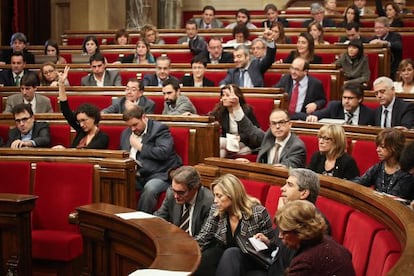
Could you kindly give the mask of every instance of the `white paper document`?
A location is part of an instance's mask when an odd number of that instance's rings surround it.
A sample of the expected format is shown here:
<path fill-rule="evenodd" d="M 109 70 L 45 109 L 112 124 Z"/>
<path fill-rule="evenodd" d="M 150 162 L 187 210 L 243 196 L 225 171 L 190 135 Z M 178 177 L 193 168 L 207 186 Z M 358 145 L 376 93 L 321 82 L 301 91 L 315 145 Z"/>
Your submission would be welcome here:
<path fill-rule="evenodd" d="M 252 245 L 256 250 L 256 251 L 260 251 L 263 250 L 268 249 L 268 247 L 265 243 L 260 240 L 253 237 L 250 237 L 249 240 Z"/>
<path fill-rule="evenodd" d="M 156 217 L 152 215 L 144 212 L 138 211 L 133 212 L 121 213 L 115 214 L 115 215 L 126 220 L 131 219 L 141 219 L 152 218 Z"/>
<path fill-rule="evenodd" d="M 131 276 L 175 276 L 186 276 L 191 274 L 190 272 L 178 271 L 173 271 L 157 269 L 139 269 L 128 275 Z"/>

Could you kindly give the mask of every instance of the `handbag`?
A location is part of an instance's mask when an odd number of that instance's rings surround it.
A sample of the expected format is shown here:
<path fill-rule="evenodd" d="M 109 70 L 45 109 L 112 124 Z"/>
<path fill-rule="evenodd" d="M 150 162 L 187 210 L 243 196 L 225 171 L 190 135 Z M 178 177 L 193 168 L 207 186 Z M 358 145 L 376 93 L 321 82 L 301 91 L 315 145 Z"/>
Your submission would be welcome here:
<path fill-rule="evenodd" d="M 245 238 L 240 236 L 236 236 L 236 241 L 241 251 L 245 254 L 249 255 L 249 257 L 253 260 L 262 268 L 266 270 L 268 270 L 271 265 L 277 260 L 277 255 L 273 257 L 272 258 L 272 253 L 269 249 L 258 251 L 255 249 L 248 239 Z"/>

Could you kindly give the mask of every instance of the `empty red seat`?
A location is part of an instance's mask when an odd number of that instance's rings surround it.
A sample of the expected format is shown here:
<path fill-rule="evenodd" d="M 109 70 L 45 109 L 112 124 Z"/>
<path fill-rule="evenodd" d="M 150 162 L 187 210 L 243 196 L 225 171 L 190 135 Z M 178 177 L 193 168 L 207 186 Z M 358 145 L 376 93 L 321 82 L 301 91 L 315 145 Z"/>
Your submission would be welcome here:
<path fill-rule="evenodd" d="M 280 186 L 272 185 L 269 189 L 267 195 L 265 203 L 265 206 L 271 218 L 273 218 L 277 210 L 278 204 L 279 199 L 281 195 L 281 188 Z"/>
<path fill-rule="evenodd" d="M 71 130 L 69 125 L 65 125 L 51 124 L 50 126 L 49 124 L 50 131 L 51 143 L 51 147 L 58 145 L 62 145 L 68 148 L 70 147 L 71 143 L 71 135 L 70 130 Z"/>
<path fill-rule="evenodd" d="M 108 95 L 99 95 L 97 96 L 69 96 L 68 99 L 70 106 L 71 110 L 76 110 L 81 104 L 86 103 L 94 104 L 96 106 L 100 109 L 104 109 L 112 104 L 112 97 Z"/>
<path fill-rule="evenodd" d="M 269 118 L 270 114 L 274 108 L 274 100 L 269 98 L 252 98 L 250 97 L 246 99 L 247 103 L 251 106 L 260 126 L 262 130 L 266 131 L 269 127 Z"/>
<path fill-rule="evenodd" d="M 126 129 L 126 126 L 116 125 L 100 125 L 100 130 L 105 133 L 109 136 L 109 144 L 108 149 L 113 150 L 119 150 L 120 148 L 120 138 L 122 131 Z"/>
<path fill-rule="evenodd" d="M 161 95 L 146 95 L 146 97 L 154 101 L 155 105 L 154 115 L 155 114 L 162 114 L 162 113 L 164 106 L 164 99 L 163 95 L 159 94 Z"/>
<path fill-rule="evenodd" d="M 0 164 L 0 193 L 31 194 L 30 188 L 31 168 L 31 163 L 22 161 L 2 161 Z"/>
<path fill-rule="evenodd" d="M 198 114 L 201 115 L 206 115 L 210 113 L 214 108 L 216 105 L 216 104 L 220 102 L 220 98 L 218 97 L 214 97 L 203 96 L 199 97 L 190 97 L 190 99 L 193 104 L 196 108 Z"/>
<path fill-rule="evenodd" d="M 299 138 L 304 142 L 306 149 L 306 164 L 308 165 L 310 162 L 312 156 L 315 152 L 319 151 L 318 140 L 317 136 L 315 135 L 298 134 Z"/>
<path fill-rule="evenodd" d="M 79 86 L 81 85 L 81 81 L 82 77 L 83 77 L 89 74 L 88 73 L 87 71 L 70 71 L 68 75 L 68 80 L 71 86 Z"/>
<path fill-rule="evenodd" d="M 181 128 L 177 127 L 171 127 L 170 130 L 172 136 L 174 141 L 174 148 L 177 154 L 181 157 L 183 165 L 188 165 L 189 163 L 190 141 L 190 131 L 195 131 L 185 127 Z"/>
<path fill-rule="evenodd" d="M 240 179 L 244 186 L 247 193 L 251 196 L 256 198 L 260 201 L 262 205 L 265 205 L 267 195 L 270 185 L 264 182 L 256 181 L 257 180 L 244 179 Z"/>
<path fill-rule="evenodd" d="M 363 175 L 370 167 L 379 162 L 379 160 L 378 155 L 376 150 L 377 148 L 375 141 L 356 140 L 353 145 L 352 150 L 352 155 L 355 160 L 360 171 L 360 174 Z"/>
<path fill-rule="evenodd" d="M 9 125 L 0 125 L 0 136 L 2 139 L 4 144 L 6 144 L 8 140 L 8 133 L 10 128 Z"/>

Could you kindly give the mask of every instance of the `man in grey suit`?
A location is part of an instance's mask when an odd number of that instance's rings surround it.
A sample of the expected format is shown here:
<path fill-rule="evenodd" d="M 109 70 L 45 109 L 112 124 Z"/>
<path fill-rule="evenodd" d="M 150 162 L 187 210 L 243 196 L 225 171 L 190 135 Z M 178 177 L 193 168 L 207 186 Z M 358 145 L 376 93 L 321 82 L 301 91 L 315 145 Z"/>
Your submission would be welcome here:
<path fill-rule="evenodd" d="M 202 18 L 199 18 L 195 19 L 195 20 L 197 24 L 198 28 L 203 29 L 217 28 L 221 28 L 223 27 L 223 23 L 219 20 L 215 18 L 215 13 L 216 11 L 214 7 L 210 5 L 206 5 L 203 9 L 203 11 Z"/>
<path fill-rule="evenodd" d="M 12 111 L 15 121 L 16 127 L 9 130 L 8 138 L 7 147 L 15 148 L 30 147 L 49 147 L 51 142 L 50 136 L 49 125 L 45 122 L 36 122 L 33 112 L 30 105 L 22 103 L 15 106 Z"/>
<path fill-rule="evenodd" d="M 253 143 L 257 144 L 261 143 L 260 148 L 256 162 L 291 168 L 301 168 L 305 167 L 306 157 L 306 148 L 302 140 L 298 136 L 291 132 L 291 128 L 292 124 L 289 119 L 289 115 L 286 111 L 279 109 L 274 109 L 269 117 L 270 125 L 270 129 L 265 132 L 261 129 L 253 125 L 251 121 L 245 116 L 236 115 L 235 118 L 238 124 L 239 132 L 246 132 Z M 246 161 L 244 158 L 240 161 Z"/>
<path fill-rule="evenodd" d="M 195 20 L 191 19 L 186 22 L 185 28 L 186 30 L 186 36 L 182 37 L 177 40 L 177 44 L 181 44 L 188 45 L 191 52 L 195 55 L 199 54 L 199 53 L 207 51 L 207 44 L 204 39 L 204 38 L 198 35 L 198 29 Z"/>
<path fill-rule="evenodd" d="M 146 114 L 153 114 L 155 109 L 155 103 L 151 99 L 147 98 L 143 95 L 143 87 L 138 79 L 134 78 L 130 78 L 125 88 L 125 96 L 117 99 L 113 103 L 113 104 L 106 108 L 101 111 L 102 114 L 115 113 L 123 113 L 127 109 L 131 108 L 133 106 L 137 105 L 141 106 L 145 113 Z"/>
<path fill-rule="evenodd" d="M 165 115 L 186 115 L 197 114 L 196 109 L 188 97 L 180 94 L 180 85 L 178 80 L 172 79 L 168 79 L 163 82 L 163 86 L 162 90 L 164 97 L 164 108 L 162 114 Z"/>
<path fill-rule="evenodd" d="M 48 97 L 42 95 L 38 95 L 35 93 L 37 89 L 38 81 L 38 77 L 34 74 L 25 74 L 20 81 L 20 89 L 21 93 L 12 95 L 7 97 L 6 107 L 3 113 L 12 113 L 13 107 L 21 103 L 30 104 L 32 109 L 33 113 L 52 113 L 53 111 L 50 100 Z"/>
<path fill-rule="evenodd" d="M 92 55 L 89 60 L 92 72 L 86 76 L 81 79 L 81 86 L 96 86 L 100 87 L 107 86 L 122 86 L 121 79 L 120 75 L 118 71 L 112 71 L 106 70 L 106 60 L 104 56 L 100 53 L 95 53 L 97 54 Z"/>
<path fill-rule="evenodd" d="M 210 208 L 214 199 L 212 192 L 208 189 L 202 186 L 200 182 L 200 175 L 194 167 L 188 166 L 182 166 L 175 171 L 173 175 L 171 187 L 167 191 L 166 197 L 163 202 L 161 207 L 153 214 L 157 216 L 161 217 L 188 232 L 192 236 L 196 236 L 200 231 L 205 221 L 209 214 Z M 189 222 L 187 225 L 183 219 L 186 212 L 189 212 Z"/>
<path fill-rule="evenodd" d="M 264 74 L 271 66 L 275 59 L 276 51 L 276 45 L 273 40 L 271 40 L 272 31 L 267 29 L 266 29 L 263 35 L 263 37 L 267 43 L 267 48 L 265 57 L 261 59 L 256 59 L 250 60 L 250 49 L 244 45 L 239 45 L 233 53 L 234 58 L 234 62 L 237 68 L 233 69 L 229 69 L 225 78 L 221 82 L 220 80 L 220 85 L 232 84 L 236 84 L 240 87 L 264 87 Z"/>

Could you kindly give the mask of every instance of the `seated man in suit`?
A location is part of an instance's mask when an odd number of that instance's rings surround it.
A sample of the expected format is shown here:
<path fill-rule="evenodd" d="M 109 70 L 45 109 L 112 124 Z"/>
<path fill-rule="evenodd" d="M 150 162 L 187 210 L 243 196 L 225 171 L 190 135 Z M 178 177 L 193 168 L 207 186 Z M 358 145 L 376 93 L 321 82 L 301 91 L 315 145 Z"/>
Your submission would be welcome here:
<path fill-rule="evenodd" d="M 15 128 L 10 129 L 9 134 L 9 138 L 6 146 L 13 148 L 32 147 L 49 147 L 51 142 L 50 136 L 49 125 L 45 122 L 37 122 L 33 113 L 31 106 L 28 104 L 21 103 L 13 107 L 12 111 L 16 125 Z"/>
<path fill-rule="evenodd" d="M 200 231 L 209 214 L 210 208 L 213 203 L 214 197 L 211 191 L 200 183 L 200 176 L 198 172 L 194 167 L 188 166 L 182 166 L 176 170 L 173 174 L 171 187 L 167 191 L 167 193 L 162 205 L 153 215 L 163 218 L 184 230 L 191 236 L 196 236 Z"/>
<path fill-rule="evenodd" d="M 290 74 L 283 75 L 279 82 L 273 87 L 284 88 L 285 92 L 288 93 L 289 99 L 289 106 L 288 111 L 291 119 L 295 119 L 306 120 L 306 116 L 325 106 L 326 100 L 325 92 L 321 81 L 313 77 L 308 75 L 309 63 L 301 57 L 297 57 L 293 61 L 290 67 Z"/>
<path fill-rule="evenodd" d="M 119 72 L 111 70 L 106 70 L 106 60 L 102 53 L 96 53 L 90 57 L 89 61 L 91 68 L 92 72 L 86 76 L 82 77 L 81 82 L 81 86 L 96 86 L 100 87 L 107 86 L 122 86 L 121 79 Z"/>
<path fill-rule="evenodd" d="M 349 84 L 344 84 L 343 89 L 342 101 L 330 101 L 326 108 L 317 111 L 307 116 L 306 121 L 309 122 L 317 122 L 318 120 L 323 118 L 340 119 L 344 120 L 345 123 L 351 125 L 374 125 L 374 111 L 362 104 L 364 96 L 363 88 L 360 84 L 354 83 L 347 83 Z"/>
<path fill-rule="evenodd" d="M 373 85 L 376 97 L 381 105 L 381 106 L 376 109 L 375 114 L 375 126 L 379 126 L 384 128 L 389 127 L 398 127 L 401 129 L 411 129 L 414 125 L 414 104 L 403 100 L 395 96 L 394 83 L 390 78 L 386 77 L 379 77 L 374 81 Z"/>
<path fill-rule="evenodd" d="M 196 22 L 194 19 L 191 19 L 186 22 L 185 28 L 186 30 L 186 36 L 182 37 L 178 39 L 177 44 L 183 44 L 188 45 L 190 50 L 193 54 L 194 55 L 198 55 L 198 54 L 207 50 L 207 44 L 204 39 L 204 38 L 198 35 L 198 30 Z"/>
<path fill-rule="evenodd" d="M 11 54 L 10 61 L 10 69 L 7 69 L 0 72 L 0 86 L 20 86 L 21 80 L 25 74 L 31 74 L 35 75 L 35 73 L 31 72 L 26 69 L 25 70 L 26 64 L 25 55 L 21 52 L 14 52 Z"/>
<path fill-rule="evenodd" d="M 360 16 L 368 15 L 372 15 L 375 14 L 375 11 L 367 7 L 366 6 L 367 1 L 365 0 L 353 0 L 354 4 L 359 10 Z"/>
<path fill-rule="evenodd" d="M 27 43 L 27 39 L 25 34 L 20 32 L 18 32 L 13 34 L 11 38 L 10 43 L 11 48 L 3 50 L 0 59 L 0 64 L 10 64 L 11 62 L 11 58 L 12 54 L 16 52 L 20 52 L 23 53 L 25 62 L 28 64 L 34 64 L 35 62 L 34 55 L 26 49 Z"/>
<path fill-rule="evenodd" d="M 196 18 L 195 20 L 199 29 L 222 28 L 223 27 L 223 23 L 219 20 L 215 18 L 215 13 L 216 11 L 214 7 L 210 5 L 206 5 L 205 7 L 204 5 L 203 11 L 202 18 Z"/>
<path fill-rule="evenodd" d="M 340 43 L 348 44 L 351 40 L 359 39 L 362 43 L 368 43 L 369 41 L 369 39 L 362 37 L 361 37 L 359 29 L 360 29 L 360 24 L 355 22 L 351 22 L 347 24 L 346 24 L 345 28 L 346 36 L 341 36 L 339 40 Z"/>
<path fill-rule="evenodd" d="M 223 49 L 222 41 L 220 37 L 212 37 L 209 41 L 207 47 L 207 51 L 205 51 L 199 54 L 201 56 L 206 58 L 208 64 L 209 63 L 215 64 L 222 63 L 233 63 L 233 56 L 232 54 L 228 52 L 224 52 Z"/>
<path fill-rule="evenodd" d="M 37 76 L 33 73 L 28 73 L 30 74 L 25 74 L 22 78 L 20 82 L 20 89 L 21 93 L 11 95 L 7 97 L 6 107 L 3 113 L 11 113 L 13 108 L 17 105 L 23 103 L 30 104 L 32 109 L 33 113 L 52 113 L 53 111 L 50 100 L 48 97 L 41 95 L 36 94 L 37 87 L 39 83 Z"/>
<path fill-rule="evenodd" d="M 374 28 L 375 36 L 371 39 L 370 44 L 374 44 L 381 45 L 385 47 L 389 47 L 392 55 L 390 67 L 391 77 L 393 79 L 395 79 L 395 75 L 398 70 L 398 67 L 402 59 L 402 39 L 401 35 L 397 32 L 390 32 L 390 25 L 388 17 L 379 17 L 375 19 Z"/>
<path fill-rule="evenodd" d="M 180 94 L 180 85 L 178 81 L 174 79 L 168 79 L 163 82 L 162 90 L 164 97 L 164 108 L 162 114 L 165 115 L 186 115 L 197 114 L 196 109 L 188 97 Z"/>
<path fill-rule="evenodd" d="M 240 87 L 264 87 L 264 74 L 271 66 L 275 59 L 276 51 L 276 45 L 272 38 L 272 31 L 269 29 L 265 29 L 263 37 L 267 42 L 267 48 L 265 57 L 261 59 L 250 59 L 250 49 L 244 45 L 238 45 L 233 53 L 236 68 L 228 70 L 226 77 L 221 82 L 220 80 L 220 85 L 232 84 L 236 84 Z"/>
<path fill-rule="evenodd" d="M 171 64 L 171 60 L 166 56 L 162 55 L 163 56 L 158 57 L 156 61 L 156 70 L 155 74 L 145 74 L 143 79 L 142 82 L 144 87 L 147 86 L 155 86 L 162 87 L 163 81 L 164 81 L 168 79 L 173 79 L 177 80 L 175 77 L 170 75 Z"/>
<path fill-rule="evenodd" d="M 323 27 L 336 27 L 336 25 L 334 21 L 328 18 L 325 18 L 325 8 L 319 3 L 312 3 L 310 7 L 310 12 L 313 18 L 305 21 L 303 22 L 302 27 L 308 27 L 311 22 L 316 21 Z"/>
<path fill-rule="evenodd" d="M 130 158 L 136 161 L 137 165 L 137 176 L 136 189 L 141 192 L 138 204 L 138 210 L 153 214 L 160 193 L 166 191 L 170 184 L 169 173 L 172 169 L 176 169 L 182 165 L 182 160 L 177 154 L 174 149 L 174 141 L 167 125 L 161 123 L 147 118 L 142 108 L 136 105 L 131 108 L 124 111 L 123 115 L 123 119 L 129 127 L 123 131 L 120 139 L 121 149 L 130 152 Z"/>
<path fill-rule="evenodd" d="M 234 111 L 236 121 L 240 132 L 244 132 L 254 144 L 260 144 L 260 148 L 256 162 L 291 168 L 305 167 L 306 157 L 306 149 L 302 140 L 290 130 L 292 125 L 289 119 L 289 115 L 286 111 L 279 109 L 274 109 L 269 116 L 270 128 L 265 132 L 260 128 L 254 126 L 247 116 L 244 116 L 242 109 L 235 108 Z M 237 158 L 238 161 L 248 162 L 248 160 L 243 158 Z"/>
<path fill-rule="evenodd" d="M 136 78 L 130 78 L 125 88 L 125 96 L 117 99 L 113 104 L 106 108 L 101 111 L 102 114 L 115 113 L 123 113 L 127 109 L 131 108 L 133 106 L 137 105 L 141 106 L 146 114 L 150 114 L 154 113 L 155 105 L 154 101 L 148 98 L 143 95 L 144 91 L 143 92 L 144 87 L 142 86 L 140 81 Z"/>
<path fill-rule="evenodd" d="M 262 27 L 268 28 L 272 28 L 271 27 L 274 22 L 281 22 L 286 29 L 288 26 L 288 21 L 284 18 L 277 16 L 279 15 L 277 7 L 272 3 L 268 3 L 264 8 L 265 15 L 267 20 L 263 21 L 262 23 Z"/>

